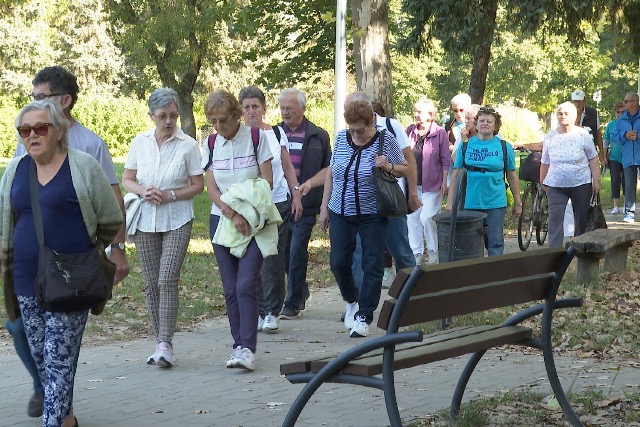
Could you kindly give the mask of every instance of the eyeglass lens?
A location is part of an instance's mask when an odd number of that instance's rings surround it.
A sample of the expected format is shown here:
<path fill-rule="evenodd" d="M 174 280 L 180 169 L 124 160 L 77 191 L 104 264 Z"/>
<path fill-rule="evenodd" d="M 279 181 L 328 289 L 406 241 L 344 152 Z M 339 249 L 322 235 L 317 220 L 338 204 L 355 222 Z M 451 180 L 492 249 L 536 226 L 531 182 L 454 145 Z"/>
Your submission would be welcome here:
<path fill-rule="evenodd" d="M 171 113 L 167 115 L 166 113 L 162 113 L 162 114 L 155 115 L 159 120 L 164 121 L 168 118 L 169 118 L 172 120 L 177 120 L 179 116 L 179 113 Z"/>
<path fill-rule="evenodd" d="M 48 134 L 49 127 L 54 126 L 50 123 L 43 123 L 45 124 L 40 124 L 33 126 L 20 126 L 16 128 L 21 138 L 26 138 L 30 136 L 32 131 L 39 136 L 44 136 Z"/>
<path fill-rule="evenodd" d="M 32 98 L 35 100 L 43 100 L 52 97 L 57 96 L 64 95 L 64 93 L 57 93 L 49 94 L 39 93 L 37 94 L 32 94 Z"/>

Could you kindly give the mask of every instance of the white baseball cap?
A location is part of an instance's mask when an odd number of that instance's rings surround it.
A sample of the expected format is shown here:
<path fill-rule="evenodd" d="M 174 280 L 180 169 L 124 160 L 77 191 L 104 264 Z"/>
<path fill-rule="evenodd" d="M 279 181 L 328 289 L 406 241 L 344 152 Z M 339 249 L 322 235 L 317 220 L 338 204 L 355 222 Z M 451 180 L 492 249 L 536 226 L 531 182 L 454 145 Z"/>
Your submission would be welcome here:
<path fill-rule="evenodd" d="M 571 94 L 571 100 L 574 101 L 583 101 L 585 98 L 585 93 L 583 90 L 577 89 Z"/>

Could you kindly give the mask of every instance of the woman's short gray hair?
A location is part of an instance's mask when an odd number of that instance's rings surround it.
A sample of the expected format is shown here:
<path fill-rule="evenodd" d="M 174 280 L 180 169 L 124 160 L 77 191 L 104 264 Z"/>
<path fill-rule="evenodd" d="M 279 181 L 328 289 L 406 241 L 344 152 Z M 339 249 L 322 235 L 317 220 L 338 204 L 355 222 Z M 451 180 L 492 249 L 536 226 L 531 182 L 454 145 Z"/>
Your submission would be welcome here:
<path fill-rule="evenodd" d="M 296 95 L 296 98 L 299 105 L 303 110 L 306 109 L 306 97 L 304 93 L 299 90 L 295 88 L 287 88 L 282 90 L 279 96 L 279 100 L 281 101 L 285 96 L 293 94 Z"/>
<path fill-rule="evenodd" d="M 68 130 L 70 126 L 70 123 L 64 115 L 61 104 L 49 98 L 46 99 L 33 101 L 21 109 L 14 122 L 16 129 L 17 140 L 21 143 L 23 143 L 23 138 L 21 138 L 17 131 L 17 127 L 21 126 L 25 114 L 32 111 L 46 111 L 49 117 L 49 121 L 57 131 L 63 135 L 59 145 L 66 151 L 68 148 Z"/>
<path fill-rule="evenodd" d="M 251 99 L 255 98 L 259 100 L 263 107 L 266 108 L 266 99 L 263 91 L 259 88 L 255 86 L 248 86 L 240 89 L 238 101 L 241 103 L 246 99 Z"/>
<path fill-rule="evenodd" d="M 179 98 L 177 93 L 174 89 L 168 88 L 158 88 L 153 91 L 149 97 L 148 101 L 149 113 L 152 114 L 157 110 L 165 107 L 173 103 L 174 103 L 179 110 Z"/>
<path fill-rule="evenodd" d="M 433 113 L 435 117 L 436 112 L 436 108 L 434 102 L 426 97 L 423 97 L 414 103 L 414 110 L 418 109 Z"/>

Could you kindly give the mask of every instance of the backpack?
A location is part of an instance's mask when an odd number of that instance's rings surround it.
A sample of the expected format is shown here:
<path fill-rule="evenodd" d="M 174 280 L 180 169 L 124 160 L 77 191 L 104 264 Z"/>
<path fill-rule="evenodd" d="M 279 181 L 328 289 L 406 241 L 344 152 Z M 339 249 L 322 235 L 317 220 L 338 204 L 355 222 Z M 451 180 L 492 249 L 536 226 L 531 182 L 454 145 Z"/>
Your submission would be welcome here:
<path fill-rule="evenodd" d="M 212 133 L 208 138 L 207 142 L 209 149 L 209 155 L 208 162 L 204 168 L 205 173 L 212 164 L 213 162 L 213 154 L 215 143 L 217 137 L 217 133 Z M 259 131 L 260 129 L 256 127 L 251 127 L 251 136 L 253 144 L 254 154 L 257 162 L 257 149 L 259 142 Z M 279 140 L 279 130 L 276 134 Z"/>
<path fill-rule="evenodd" d="M 487 169 L 474 166 L 470 166 L 466 164 L 466 150 L 468 141 L 464 141 L 462 148 L 462 167 L 467 170 L 470 171 L 485 173 L 487 172 Z M 508 182 L 506 177 L 507 171 L 507 156 L 506 141 L 502 139 L 501 141 L 503 156 L 503 160 L 504 164 L 503 168 L 505 185 L 508 189 Z"/>

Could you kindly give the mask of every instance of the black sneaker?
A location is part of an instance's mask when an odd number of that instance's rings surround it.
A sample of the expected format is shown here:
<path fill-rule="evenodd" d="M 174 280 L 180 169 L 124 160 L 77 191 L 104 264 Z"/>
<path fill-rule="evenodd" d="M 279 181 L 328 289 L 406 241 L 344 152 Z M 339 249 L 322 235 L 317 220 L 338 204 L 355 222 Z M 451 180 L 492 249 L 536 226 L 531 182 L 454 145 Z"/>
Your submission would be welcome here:
<path fill-rule="evenodd" d="M 31 417 L 39 417 L 43 415 L 43 410 L 44 394 L 34 392 L 31 397 L 28 403 L 27 414 Z"/>
<path fill-rule="evenodd" d="M 294 308 L 290 306 L 285 306 L 282 310 L 280 314 L 280 319 L 292 320 L 298 318 L 300 315 L 300 310 Z"/>

